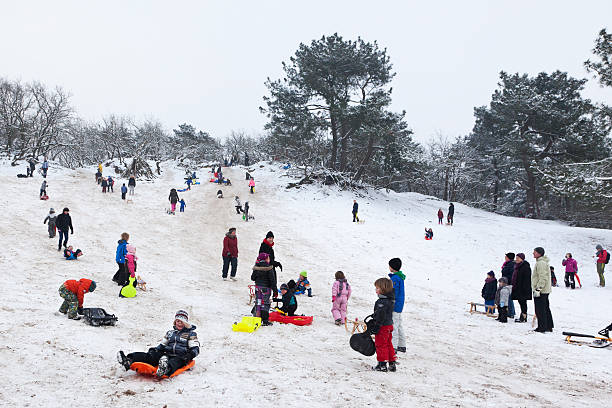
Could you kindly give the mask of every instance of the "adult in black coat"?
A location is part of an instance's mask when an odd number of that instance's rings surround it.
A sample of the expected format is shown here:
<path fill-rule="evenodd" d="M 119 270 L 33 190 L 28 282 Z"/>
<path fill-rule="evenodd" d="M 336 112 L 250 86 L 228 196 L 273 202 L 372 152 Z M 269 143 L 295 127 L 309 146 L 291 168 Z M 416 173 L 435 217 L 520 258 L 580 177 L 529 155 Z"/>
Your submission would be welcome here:
<path fill-rule="evenodd" d="M 283 268 L 281 263 L 276 261 L 273 247 L 274 245 L 274 234 L 270 230 L 266 235 L 266 237 L 261 244 L 259 250 L 259 254 L 264 253 L 268 254 L 270 257 L 270 265 L 273 266 L 274 278 L 275 284 L 276 282 L 276 267 L 280 268 L 281 272 Z M 276 284 L 272 288 L 274 293 L 274 297 L 277 297 L 278 293 L 277 289 Z"/>
<path fill-rule="evenodd" d="M 62 213 L 57 217 L 56 224 L 57 229 L 59 236 L 58 247 L 58 251 L 61 251 L 62 243 L 63 239 L 63 246 L 66 247 L 68 239 L 68 232 L 69 228 L 73 235 L 73 228 L 68 208 L 64 208 Z"/>
<path fill-rule="evenodd" d="M 530 264 L 524 260 L 525 256 L 523 253 L 518 253 L 515 258 L 515 270 L 512 279 L 512 299 L 518 301 L 521 309 L 521 315 L 519 319 L 516 319 L 517 322 L 527 322 L 527 300 L 532 300 L 531 275 L 531 271 Z"/>

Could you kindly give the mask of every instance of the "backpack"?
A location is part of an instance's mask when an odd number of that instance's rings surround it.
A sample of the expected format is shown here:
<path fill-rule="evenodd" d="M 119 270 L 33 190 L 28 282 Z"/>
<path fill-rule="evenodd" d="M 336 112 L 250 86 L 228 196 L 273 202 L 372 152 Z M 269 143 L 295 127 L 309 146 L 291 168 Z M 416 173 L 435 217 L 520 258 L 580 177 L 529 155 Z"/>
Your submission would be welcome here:
<path fill-rule="evenodd" d="M 605 262 L 603 263 L 608 264 L 610 260 L 610 254 L 607 250 L 606 253 L 606 255 Z"/>
<path fill-rule="evenodd" d="M 114 315 L 107 314 L 105 310 L 101 308 L 84 308 L 83 310 L 84 320 L 89 324 L 93 326 L 114 326 L 118 318 Z"/>

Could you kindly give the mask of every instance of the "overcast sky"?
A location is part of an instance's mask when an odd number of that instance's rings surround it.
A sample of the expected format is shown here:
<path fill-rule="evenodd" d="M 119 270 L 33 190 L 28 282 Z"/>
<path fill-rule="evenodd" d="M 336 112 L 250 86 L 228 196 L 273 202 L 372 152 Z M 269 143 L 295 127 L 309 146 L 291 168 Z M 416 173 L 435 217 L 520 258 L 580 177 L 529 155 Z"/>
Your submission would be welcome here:
<path fill-rule="evenodd" d="M 297 49 L 298 45 L 337 32 L 347 39 L 361 38 L 387 48 L 397 74 L 393 82 L 393 109 L 407 111 L 407 120 L 420 142 L 439 132 L 451 136 L 469 133 L 473 124 L 473 107 L 487 104 L 496 86 L 500 70 L 531 74 L 559 69 L 578 77 L 589 77 L 583 68 L 583 61 L 590 57 L 596 35 L 601 28 L 612 29 L 612 1 L 408 1 L 216 1 L 46 1 L 4 1 L 0 9 L 0 76 L 25 81 L 39 80 L 49 85 L 58 85 L 69 91 L 78 114 L 87 119 L 96 120 L 109 113 L 127 114 L 139 120 L 149 116 L 160 119 L 169 130 L 185 121 L 222 139 L 232 130 L 261 131 L 266 119 L 258 110 L 266 91 L 264 83 L 267 77 L 277 78 L 282 74 L 281 66 Z M 601 88 L 591 79 L 585 94 L 594 100 L 612 104 L 612 90 Z"/>

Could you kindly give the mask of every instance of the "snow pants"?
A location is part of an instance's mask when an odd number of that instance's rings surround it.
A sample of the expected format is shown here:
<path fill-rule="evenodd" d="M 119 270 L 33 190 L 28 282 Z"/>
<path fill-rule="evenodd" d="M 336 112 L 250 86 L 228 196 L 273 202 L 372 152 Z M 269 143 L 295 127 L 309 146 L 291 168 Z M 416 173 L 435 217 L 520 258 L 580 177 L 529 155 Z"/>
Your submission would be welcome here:
<path fill-rule="evenodd" d="M 269 321 L 269 314 L 271 299 L 272 289 L 264 287 L 256 286 L 255 290 L 256 300 L 254 308 L 254 317 L 261 317 L 263 321 Z"/>
<path fill-rule="evenodd" d="M 58 290 L 59 294 L 64 300 L 60 307 L 59 311 L 64 314 L 68 313 L 68 317 L 72 319 L 76 318 L 77 315 L 78 301 L 77 295 L 66 288 L 63 283 Z"/>
<path fill-rule="evenodd" d="M 242 207 L 243 206 L 235 206 L 236 210 L 236 213 L 239 214 L 242 212 L 243 212 Z"/>
<path fill-rule="evenodd" d="M 126 194 L 127 193 L 123 192 L 121 193 L 121 197 L 124 201 L 125 200 Z"/>
<path fill-rule="evenodd" d="M 331 311 L 334 321 L 340 319 L 343 324 L 346 320 L 347 310 L 347 304 L 348 300 L 346 296 L 337 296 L 335 301 L 333 302 Z"/>
<path fill-rule="evenodd" d="M 250 186 L 250 193 L 253 194 L 254 194 L 254 186 Z"/>
<path fill-rule="evenodd" d="M 62 239 L 63 241 L 63 246 L 66 247 L 68 240 L 68 231 L 64 231 L 60 229 L 59 231 L 58 229 L 59 239 L 58 244 L 58 248 L 61 248 L 62 244 Z"/>
<path fill-rule="evenodd" d="M 442 225 L 443 223 L 443 218 L 438 218 L 438 224 Z"/>
<path fill-rule="evenodd" d="M 548 294 L 540 294 L 540 297 L 534 297 L 535 313 L 537 317 L 538 326 L 536 330 L 541 332 L 548 331 L 552 332 L 554 325 L 552 315 L 550 310 Z"/>
<path fill-rule="evenodd" d="M 378 332 L 375 336 L 375 344 L 377 359 L 378 362 L 392 362 L 396 361 L 396 357 L 392 342 L 392 337 L 393 325 L 381 326 Z"/>
<path fill-rule="evenodd" d="M 112 280 L 116 282 L 118 285 L 123 286 L 128 283 L 129 279 L 129 272 L 126 264 L 117 262 L 118 268 L 118 269 L 114 276 Z"/>
<path fill-rule="evenodd" d="M 160 358 L 166 353 L 157 350 L 151 347 L 147 353 L 141 352 L 137 352 L 129 353 L 126 357 L 133 362 L 142 362 L 148 364 L 152 366 L 158 366 Z M 166 375 L 170 376 L 173 373 L 180 368 L 185 366 L 190 360 L 177 356 L 168 355 L 168 362 L 169 370 Z"/>
<path fill-rule="evenodd" d="M 597 272 L 599 276 L 599 284 L 601 287 L 605 287 L 605 281 L 604 274 L 605 264 L 603 263 L 597 263 Z"/>
<path fill-rule="evenodd" d="M 56 228 L 55 223 L 49 222 L 48 227 L 49 238 L 54 238 L 56 234 Z"/>
<path fill-rule="evenodd" d="M 566 288 L 571 286 L 572 289 L 575 289 L 575 272 L 567 272 L 566 271 L 564 280 Z"/>
<path fill-rule="evenodd" d="M 46 189 L 40 189 L 40 197 L 44 197 L 42 196 L 46 195 Z"/>
<path fill-rule="evenodd" d="M 394 349 L 398 347 L 406 347 L 406 338 L 402 322 L 402 313 L 393 312 L 392 316 L 393 320 L 393 328 L 397 331 L 395 336 L 392 337 L 392 342 Z"/>
<path fill-rule="evenodd" d="M 134 195 L 134 188 L 136 187 L 132 186 L 128 186 L 129 194 L 130 195 Z"/>
<path fill-rule="evenodd" d="M 511 299 L 509 299 L 508 304 L 508 317 L 513 318 L 514 318 L 515 314 L 515 310 L 513 300 Z"/>
<path fill-rule="evenodd" d="M 225 256 L 223 256 L 223 263 L 222 276 L 223 278 L 227 278 L 229 267 L 231 263 L 231 271 L 230 275 L 231 277 L 235 277 L 236 276 L 237 264 L 237 257 Z"/>
<path fill-rule="evenodd" d="M 173 212 L 174 213 L 176 209 L 176 203 L 171 203 L 171 212 Z"/>
<path fill-rule="evenodd" d="M 356 212 L 354 212 L 352 213 L 353 217 L 353 222 L 359 222 L 359 219 L 357 214 L 359 213 Z"/>

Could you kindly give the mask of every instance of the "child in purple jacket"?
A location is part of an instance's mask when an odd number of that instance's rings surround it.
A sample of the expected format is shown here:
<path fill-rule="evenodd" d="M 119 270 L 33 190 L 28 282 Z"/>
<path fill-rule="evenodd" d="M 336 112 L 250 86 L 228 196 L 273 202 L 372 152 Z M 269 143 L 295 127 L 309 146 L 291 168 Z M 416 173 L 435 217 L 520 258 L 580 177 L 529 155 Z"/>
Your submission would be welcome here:
<path fill-rule="evenodd" d="M 332 309 L 331 311 L 336 325 L 340 325 L 344 323 L 346 319 L 347 309 L 347 303 L 351 295 L 351 288 L 347 281 L 343 272 L 338 270 L 335 274 L 335 281 L 332 287 Z"/>

